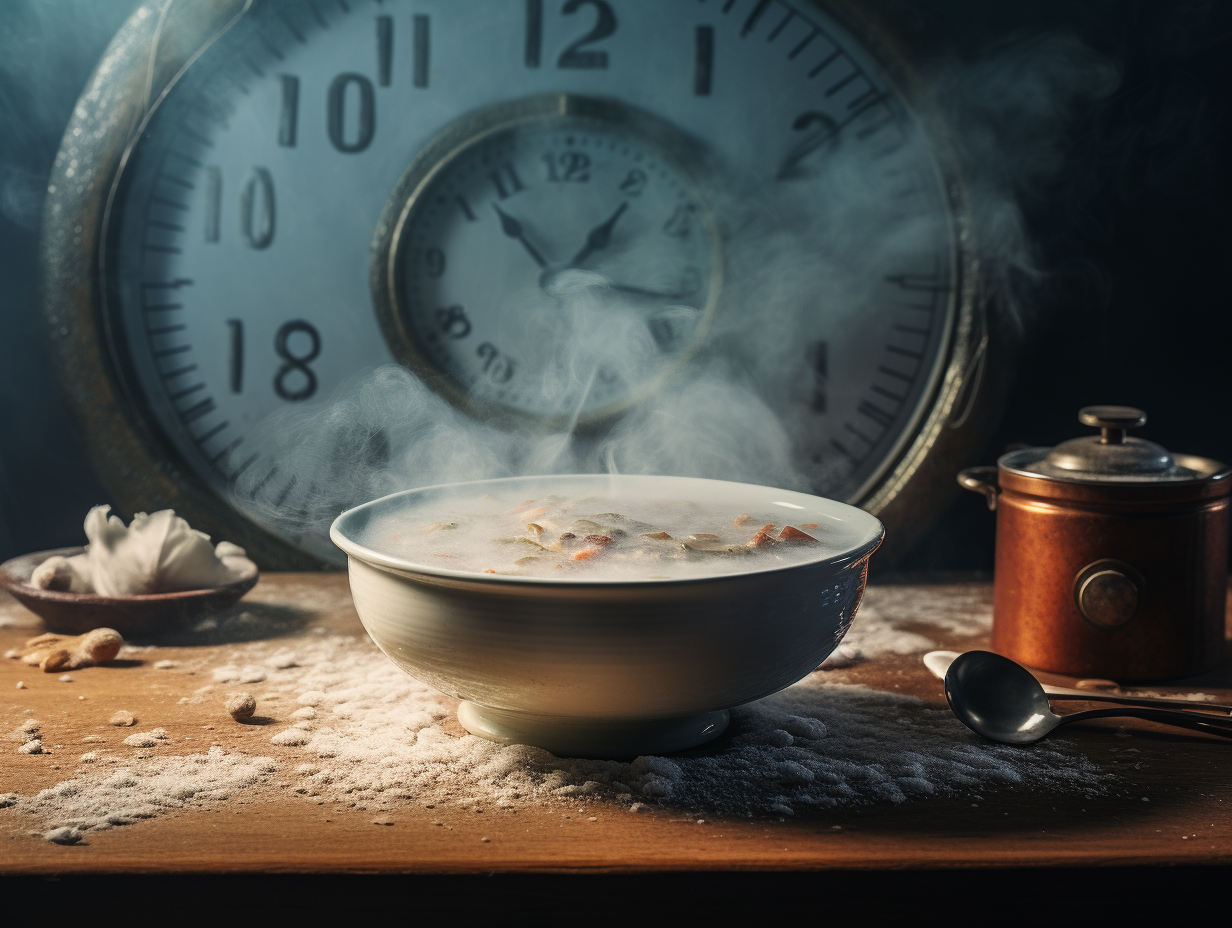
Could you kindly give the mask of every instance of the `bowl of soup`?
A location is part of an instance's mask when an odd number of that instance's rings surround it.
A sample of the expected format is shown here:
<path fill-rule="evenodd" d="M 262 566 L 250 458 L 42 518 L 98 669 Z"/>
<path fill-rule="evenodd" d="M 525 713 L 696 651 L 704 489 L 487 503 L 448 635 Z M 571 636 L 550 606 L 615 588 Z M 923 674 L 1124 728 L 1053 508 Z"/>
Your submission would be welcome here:
<path fill-rule="evenodd" d="M 499 479 L 412 489 L 366 503 L 341 514 L 331 527 L 331 539 L 346 553 L 354 605 L 367 632 L 384 653 L 408 674 L 462 701 L 458 720 L 471 733 L 499 742 L 532 744 L 562 756 L 621 757 L 683 750 L 716 738 L 727 726 L 730 708 L 770 695 L 803 678 L 830 654 L 849 628 L 863 595 L 869 558 L 884 538 L 878 519 L 843 503 L 795 491 L 697 478 L 646 476 L 572 475 Z"/>

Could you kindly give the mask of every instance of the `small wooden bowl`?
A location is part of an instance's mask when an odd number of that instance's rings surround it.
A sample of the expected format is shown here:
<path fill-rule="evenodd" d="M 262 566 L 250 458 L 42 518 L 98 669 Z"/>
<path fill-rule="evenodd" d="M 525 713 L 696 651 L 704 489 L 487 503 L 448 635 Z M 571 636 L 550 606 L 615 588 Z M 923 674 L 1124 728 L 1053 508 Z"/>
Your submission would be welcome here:
<path fill-rule="evenodd" d="M 144 637 L 191 622 L 231 606 L 255 586 L 259 578 L 259 571 L 242 580 L 215 588 L 123 597 L 45 590 L 28 585 L 36 567 L 52 556 L 70 557 L 84 552 L 84 547 L 70 547 L 26 554 L 0 564 L 0 586 L 25 606 L 43 619 L 48 630 L 56 633 L 79 634 L 101 627 L 113 628 L 127 639 Z"/>

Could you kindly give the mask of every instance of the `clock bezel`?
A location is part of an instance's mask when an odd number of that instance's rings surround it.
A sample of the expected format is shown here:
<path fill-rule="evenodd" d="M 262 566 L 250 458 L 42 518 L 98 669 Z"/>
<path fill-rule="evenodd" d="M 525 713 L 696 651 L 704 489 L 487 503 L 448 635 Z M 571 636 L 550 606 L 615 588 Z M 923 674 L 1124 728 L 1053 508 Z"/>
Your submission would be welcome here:
<path fill-rule="evenodd" d="M 334 567 L 249 519 L 195 473 L 156 424 L 146 401 L 126 384 L 122 357 L 109 347 L 103 256 L 109 207 L 122 187 L 128 158 L 151 114 L 197 56 L 243 17 L 271 9 L 263 0 L 221 0 L 167 8 L 149 0 L 137 9 L 108 46 L 66 128 L 51 177 L 44 213 L 39 269 L 44 323 L 66 403 L 94 468 L 122 511 L 173 507 L 202 530 L 245 546 L 265 569 L 288 570 Z M 902 555 L 957 493 L 953 474 L 984 449 L 1012 377 L 1016 332 L 992 311 L 980 286 L 971 214 L 957 156 L 949 144 L 940 112 L 918 94 L 908 106 L 905 93 L 924 89 L 908 64 L 910 54 L 930 51 L 918 25 L 899 23 L 878 4 L 851 5 L 841 0 L 809 2 L 836 19 L 882 71 L 929 146 L 953 226 L 953 320 L 935 381 L 922 396 L 898 446 L 862 491 L 849 501 L 876 514 L 892 528 L 878 560 L 884 563 Z M 911 34 L 920 44 L 909 50 L 895 37 Z"/>

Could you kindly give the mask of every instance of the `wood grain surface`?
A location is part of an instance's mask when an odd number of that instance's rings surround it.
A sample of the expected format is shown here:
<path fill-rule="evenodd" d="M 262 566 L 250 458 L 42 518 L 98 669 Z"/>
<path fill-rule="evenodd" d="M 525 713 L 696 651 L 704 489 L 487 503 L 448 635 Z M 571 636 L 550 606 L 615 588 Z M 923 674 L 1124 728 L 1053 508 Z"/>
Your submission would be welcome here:
<path fill-rule="evenodd" d="M 92 833 L 73 847 L 49 843 L 17 804 L 0 811 L 0 872 L 7 874 L 302 874 L 389 873 L 417 874 L 646 873 L 1229 863 L 1232 859 L 1232 742 L 1129 722 L 1083 725 L 1080 745 L 1091 762 L 1117 775 L 1123 788 L 1096 799 L 1023 787 L 983 790 L 980 799 L 936 797 L 803 815 L 796 818 L 698 819 L 666 804 L 639 815 L 623 804 L 590 804 L 582 814 L 560 806 L 442 810 L 407 801 L 386 826 L 373 824 L 373 815 L 336 802 L 316 803 L 271 786 L 211 806 L 191 807 L 126 826 Z M 189 701 L 202 678 L 154 669 L 155 661 L 198 661 L 215 647 L 172 637 L 157 647 L 126 652 L 115 665 L 74 671 L 70 683 L 15 660 L 0 660 L 0 732 L 8 733 L 28 718 L 38 718 L 51 754 L 19 754 L 11 739 L 0 746 L 0 793 L 32 794 L 72 777 L 86 736 L 102 737 L 108 750 L 122 750 L 122 736 L 154 724 L 167 729 L 166 752 L 189 754 L 217 743 L 227 750 L 296 760 L 295 750 L 270 744 L 271 734 L 287 724 L 286 708 L 270 710 L 265 724 L 241 725 L 224 716 L 217 701 Z M 363 635 L 341 574 L 271 574 L 241 604 L 266 618 L 262 633 L 293 639 L 321 627 L 338 634 Z M 929 705 L 944 706 L 941 683 L 924 668 L 919 652 L 887 655 L 828 673 L 829 679 L 922 698 Z M 0 602 L 0 652 L 42 631 L 37 619 L 10 599 Z M 922 603 L 957 592 L 991 611 L 990 584 L 919 584 L 897 594 Z M 908 616 L 902 630 L 925 636 L 934 646 L 958 650 L 987 646 L 987 630 L 965 635 L 912 624 Z M 1232 701 L 1226 671 L 1174 686 L 1152 688 L 1157 693 L 1205 693 Z M 106 722 L 121 707 L 141 717 L 139 729 L 119 729 Z"/>

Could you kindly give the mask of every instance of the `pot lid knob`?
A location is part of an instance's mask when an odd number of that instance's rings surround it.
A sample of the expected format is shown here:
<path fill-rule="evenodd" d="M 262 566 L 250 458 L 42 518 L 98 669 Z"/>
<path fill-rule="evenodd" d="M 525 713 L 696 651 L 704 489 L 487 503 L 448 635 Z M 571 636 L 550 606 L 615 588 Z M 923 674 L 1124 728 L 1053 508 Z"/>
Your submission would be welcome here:
<path fill-rule="evenodd" d="M 1100 444 L 1123 444 L 1128 430 L 1140 427 L 1146 424 L 1147 416 L 1145 412 L 1136 408 L 1125 406 L 1100 405 L 1081 408 L 1078 419 L 1083 425 L 1101 428 Z"/>
<path fill-rule="evenodd" d="M 1059 444 L 1048 453 L 1041 463 L 1045 469 L 1090 480 L 1149 479 L 1178 475 L 1174 459 L 1163 447 L 1155 443 L 1126 435 L 1127 430 L 1143 425 L 1148 417 L 1143 411 L 1131 407 L 1106 405 L 1084 407 L 1078 415 L 1083 424 L 1101 429 L 1101 434 L 1072 439 Z"/>

